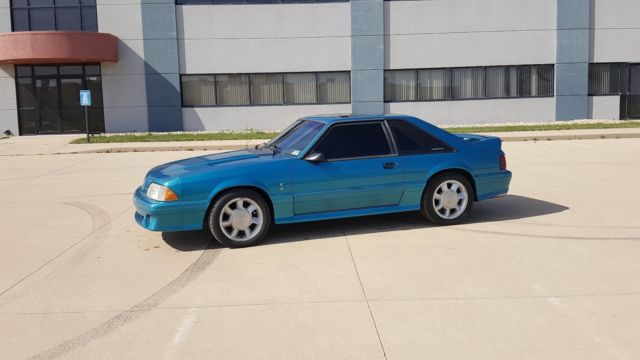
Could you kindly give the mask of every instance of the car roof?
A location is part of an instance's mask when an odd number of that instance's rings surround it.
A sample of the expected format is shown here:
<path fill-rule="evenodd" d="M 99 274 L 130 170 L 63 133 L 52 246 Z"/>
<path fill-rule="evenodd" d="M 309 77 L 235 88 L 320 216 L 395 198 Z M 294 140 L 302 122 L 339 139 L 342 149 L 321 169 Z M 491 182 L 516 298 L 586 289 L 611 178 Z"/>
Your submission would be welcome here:
<path fill-rule="evenodd" d="M 328 114 L 307 116 L 302 118 L 304 120 L 311 120 L 321 122 L 328 124 L 336 123 L 341 122 L 349 122 L 366 121 L 386 119 L 394 119 L 411 118 L 411 116 L 399 114 L 385 114 L 373 115 L 341 113 L 335 114 Z"/>

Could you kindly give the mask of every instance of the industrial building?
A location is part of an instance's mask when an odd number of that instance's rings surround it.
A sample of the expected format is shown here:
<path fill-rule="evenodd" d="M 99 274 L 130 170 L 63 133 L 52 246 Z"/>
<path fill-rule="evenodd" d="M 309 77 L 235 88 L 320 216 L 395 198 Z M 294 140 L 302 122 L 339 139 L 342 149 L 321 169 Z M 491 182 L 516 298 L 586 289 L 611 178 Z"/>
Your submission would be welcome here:
<path fill-rule="evenodd" d="M 436 124 L 460 124 L 558 121 L 577 119 L 640 119 L 640 46 L 640 0 L 439 0 L 405 1 L 351 0 L 0 0 L 0 131 L 23 135 L 84 132 L 84 113 L 79 101 L 80 89 L 92 90 L 92 103 L 88 110 L 91 132 L 234 130 L 251 129 L 278 130 L 305 115 L 328 113 L 399 113 L 415 115 Z"/>

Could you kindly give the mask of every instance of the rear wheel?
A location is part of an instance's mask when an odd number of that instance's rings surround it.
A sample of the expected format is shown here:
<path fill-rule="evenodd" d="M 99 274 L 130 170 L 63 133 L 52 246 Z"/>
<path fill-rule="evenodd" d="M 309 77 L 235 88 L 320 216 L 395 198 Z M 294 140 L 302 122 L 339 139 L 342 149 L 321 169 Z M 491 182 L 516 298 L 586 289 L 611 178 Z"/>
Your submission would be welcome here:
<path fill-rule="evenodd" d="M 266 235 L 269 229 L 271 222 L 271 214 L 269 206 L 263 197 L 255 191 L 242 189 L 229 191 L 218 198 L 209 213 L 208 220 L 208 226 L 215 239 L 225 246 L 234 248 L 250 246 L 262 240 Z"/>
<path fill-rule="evenodd" d="M 462 222 L 472 208 L 474 197 L 474 190 L 467 178 L 457 173 L 443 173 L 430 180 L 423 194 L 422 201 L 421 211 L 424 217 L 431 222 L 440 225 L 453 225 Z"/>

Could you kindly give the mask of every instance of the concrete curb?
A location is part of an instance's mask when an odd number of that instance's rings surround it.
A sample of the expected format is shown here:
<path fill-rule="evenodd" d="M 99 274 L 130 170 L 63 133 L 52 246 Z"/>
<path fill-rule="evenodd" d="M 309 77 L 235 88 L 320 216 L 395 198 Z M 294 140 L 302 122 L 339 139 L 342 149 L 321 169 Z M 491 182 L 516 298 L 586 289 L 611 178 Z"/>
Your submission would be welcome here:
<path fill-rule="evenodd" d="M 173 146 L 169 145 L 165 146 L 151 146 L 129 147 L 111 147 L 100 149 L 83 150 L 71 152 L 67 152 L 55 153 L 58 154 L 75 154 L 98 153 L 113 153 L 136 152 L 152 152 L 175 151 L 210 151 L 231 150 L 235 150 L 247 148 L 247 145 L 226 145 L 224 144 L 220 145 L 212 144 L 210 145 L 199 145 L 187 146 L 183 145 L 177 146 Z M 255 145 L 251 145 L 248 147 L 252 147 Z"/>
<path fill-rule="evenodd" d="M 532 135 L 520 136 L 499 136 L 504 142 L 527 141 L 542 141 L 565 140 L 582 140 L 605 139 L 639 138 L 640 138 L 640 132 L 638 133 L 618 133 L 596 134 L 577 134 L 555 135 L 544 135 L 544 134 L 537 136 Z"/>
<path fill-rule="evenodd" d="M 122 147 L 107 147 L 99 149 L 84 150 L 65 152 L 58 152 L 53 154 L 76 154 L 99 153 L 115 153 L 138 152 L 154 152 L 177 151 L 213 151 L 236 150 L 247 148 L 247 145 L 229 144 L 221 144 L 195 145 L 182 145 L 174 146 L 170 145 L 154 146 Z M 500 137 L 504 142 L 543 141 L 566 140 L 582 140 L 607 139 L 640 138 L 640 132 L 636 133 L 624 133 L 590 134 L 573 134 L 553 135 L 535 134 L 520 136 L 500 136 L 497 134 L 491 134 Z M 255 145 L 249 145 L 250 148 Z"/>

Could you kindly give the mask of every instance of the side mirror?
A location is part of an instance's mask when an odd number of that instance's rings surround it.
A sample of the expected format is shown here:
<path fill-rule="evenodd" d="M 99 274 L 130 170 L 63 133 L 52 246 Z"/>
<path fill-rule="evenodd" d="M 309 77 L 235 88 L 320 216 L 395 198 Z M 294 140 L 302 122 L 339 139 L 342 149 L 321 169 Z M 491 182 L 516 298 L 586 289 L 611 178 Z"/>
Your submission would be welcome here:
<path fill-rule="evenodd" d="M 314 152 L 306 156 L 304 160 L 305 160 L 312 163 L 318 163 L 323 162 L 326 160 L 324 154 L 318 152 Z"/>

